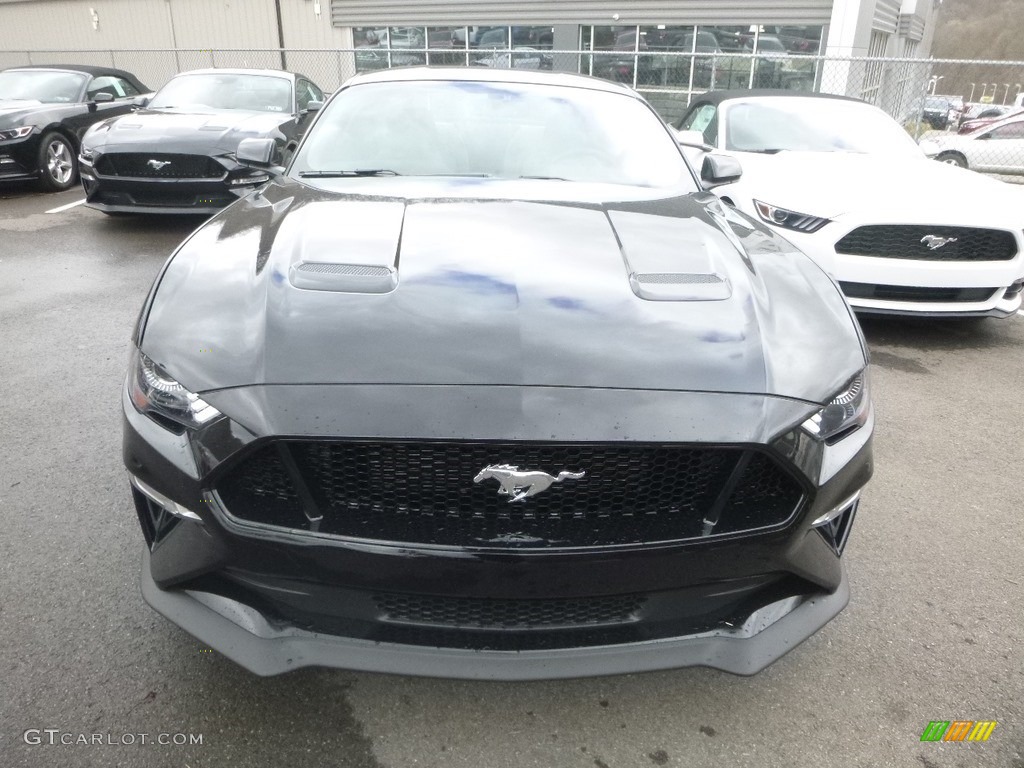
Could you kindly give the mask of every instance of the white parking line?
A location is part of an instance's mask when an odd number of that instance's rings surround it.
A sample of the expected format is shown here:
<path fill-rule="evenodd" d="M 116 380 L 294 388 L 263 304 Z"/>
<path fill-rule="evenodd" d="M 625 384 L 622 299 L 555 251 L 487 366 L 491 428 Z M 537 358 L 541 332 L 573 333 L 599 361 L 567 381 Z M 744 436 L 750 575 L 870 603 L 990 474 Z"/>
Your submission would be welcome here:
<path fill-rule="evenodd" d="M 1018 310 L 1017 314 L 1021 316 L 1024 316 L 1024 310 Z"/>
<path fill-rule="evenodd" d="M 82 204 L 86 202 L 84 198 L 75 202 L 54 208 L 46 211 L 45 213 L 50 214 L 62 212 Z"/>

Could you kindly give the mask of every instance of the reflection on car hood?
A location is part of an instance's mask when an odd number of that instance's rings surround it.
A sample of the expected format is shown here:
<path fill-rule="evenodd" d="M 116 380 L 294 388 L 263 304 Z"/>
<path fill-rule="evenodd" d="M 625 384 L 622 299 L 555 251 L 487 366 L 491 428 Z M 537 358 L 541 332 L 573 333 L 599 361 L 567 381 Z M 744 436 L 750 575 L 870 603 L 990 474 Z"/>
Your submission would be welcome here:
<path fill-rule="evenodd" d="M 42 109 L 50 109 L 56 106 L 68 106 L 64 105 L 44 104 L 37 100 L 2 100 L 0 103 L 0 127 L 4 127 L 32 114 L 35 111 Z"/>
<path fill-rule="evenodd" d="M 838 290 L 817 266 L 786 243 L 704 194 L 714 213 L 692 197 L 599 204 L 544 200 L 538 195 L 583 187 L 572 183 L 504 182 L 474 185 L 471 195 L 455 181 L 436 180 L 416 198 L 397 195 L 409 181 L 382 177 L 378 195 L 332 194 L 283 179 L 231 207 L 197 231 L 168 264 L 154 296 L 142 336 L 141 348 L 193 392 L 257 384 L 351 384 L 522 385 L 763 393 L 822 402 L 865 364 L 859 333 Z M 630 272 L 664 275 L 717 274 L 728 287 L 707 300 L 662 293 L 663 300 L 644 299 Z"/>
<path fill-rule="evenodd" d="M 749 197 L 802 213 L 831 218 L 854 213 L 860 218 L 891 220 L 895 214 L 908 222 L 931 223 L 956 223 L 965 225 L 1003 227 L 1019 219 L 1020 203 L 1004 183 L 946 164 L 916 156 L 902 157 L 840 152 L 785 152 L 775 154 L 733 153 L 741 163 L 743 175 L 737 184 L 719 188 L 719 194 L 731 194 L 731 188 Z"/>
<path fill-rule="evenodd" d="M 241 139 L 252 137 L 271 137 L 277 132 L 280 125 L 293 118 L 290 114 L 229 110 L 222 110 L 199 113 L 155 110 L 142 110 L 100 122 L 87 136 L 84 143 L 90 149 L 102 148 L 129 151 L 135 146 L 167 152 L 188 151 L 219 151 L 234 152 Z"/>

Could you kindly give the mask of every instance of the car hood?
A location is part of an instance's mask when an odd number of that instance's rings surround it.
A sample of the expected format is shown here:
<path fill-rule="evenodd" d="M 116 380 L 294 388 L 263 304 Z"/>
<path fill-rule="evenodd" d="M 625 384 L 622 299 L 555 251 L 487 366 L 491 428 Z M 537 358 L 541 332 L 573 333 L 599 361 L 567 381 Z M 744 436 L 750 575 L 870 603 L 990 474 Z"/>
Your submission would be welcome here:
<path fill-rule="evenodd" d="M 51 109 L 55 106 L 60 106 L 62 105 L 45 104 L 36 100 L 9 100 L 7 101 L 0 101 L 0 126 L 13 125 L 32 115 L 34 112 L 46 109 Z"/>
<path fill-rule="evenodd" d="M 142 350 L 193 392 L 262 384 L 390 384 L 578 387 L 772 394 L 816 402 L 826 400 L 866 364 L 859 330 L 837 288 L 818 267 L 784 241 L 708 196 L 580 203 L 543 197 L 584 185 L 555 182 L 432 183 L 410 195 L 410 181 L 380 178 L 371 180 L 376 194 L 333 194 L 283 179 L 232 206 L 195 232 L 168 263 L 156 287 L 140 334 Z"/>
<path fill-rule="evenodd" d="M 741 163 L 743 175 L 737 184 L 716 189 L 719 194 L 729 195 L 732 188 L 747 197 L 802 213 L 834 219 L 853 212 L 860 218 L 889 222 L 895 214 L 906 222 L 1002 227 L 1018 220 L 1020 204 L 1004 183 L 964 169 L 916 156 L 901 157 L 839 152 L 784 152 L 775 154 L 733 153 Z M 745 209 L 750 209 L 750 200 L 737 201 Z"/>
<path fill-rule="evenodd" d="M 231 110 L 213 111 L 200 113 L 156 110 L 141 110 L 100 122 L 85 137 L 83 144 L 87 149 L 129 150 L 136 146 L 144 146 L 151 151 L 158 148 L 164 152 L 193 151 L 235 151 L 241 139 L 252 137 L 272 137 L 281 124 L 292 118 L 289 114 Z"/>

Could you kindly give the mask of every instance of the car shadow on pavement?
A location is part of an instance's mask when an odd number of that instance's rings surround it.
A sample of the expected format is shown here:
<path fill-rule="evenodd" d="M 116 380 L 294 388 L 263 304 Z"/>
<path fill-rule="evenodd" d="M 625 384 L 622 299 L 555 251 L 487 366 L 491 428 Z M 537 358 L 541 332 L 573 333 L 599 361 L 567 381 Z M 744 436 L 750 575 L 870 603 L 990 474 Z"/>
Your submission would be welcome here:
<path fill-rule="evenodd" d="M 171 234 L 178 233 L 183 238 L 204 223 L 210 217 L 202 215 L 145 215 L 128 214 L 116 216 L 105 216 L 95 224 L 110 234 L 127 235 L 142 235 L 150 233 L 166 233 Z"/>
<path fill-rule="evenodd" d="M 1021 343 L 1022 318 L 1018 315 L 1007 319 L 987 318 L 929 318 L 885 317 L 860 317 L 861 326 L 870 347 L 896 345 L 932 350 L 991 349 L 1019 347 Z"/>

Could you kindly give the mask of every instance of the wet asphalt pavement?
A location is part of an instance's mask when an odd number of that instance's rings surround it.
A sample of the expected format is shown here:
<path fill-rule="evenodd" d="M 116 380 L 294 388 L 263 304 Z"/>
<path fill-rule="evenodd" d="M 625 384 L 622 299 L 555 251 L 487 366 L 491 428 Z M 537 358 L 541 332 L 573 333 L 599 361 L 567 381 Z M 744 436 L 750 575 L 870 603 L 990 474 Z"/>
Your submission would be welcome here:
<path fill-rule="evenodd" d="M 54 213 L 44 212 L 80 199 L 79 191 L 44 196 L 27 189 L 0 189 L 0 768 L 97 766 L 227 768 L 251 766 L 628 768 L 650 766 L 803 766 L 1024 767 L 1024 442 L 1024 317 L 976 322 L 876 320 L 864 323 L 873 353 L 877 472 L 863 499 L 846 557 L 853 592 L 850 607 L 814 637 L 753 679 L 699 669 L 573 681 L 517 684 L 443 681 L 312 669 L 261 680 L 211 652 L 149 609 L 138 591 L 141 540 L 120 455 L 119 395 L 135 316 L 163 260 L 200 220 L 109 218 L 80 206 Z M 929 720 L 998 720 L 988 743 L 923 743 L 918 740 Z M 201 745 L 151 745 L 162 734 L 201 737 Z"/>

